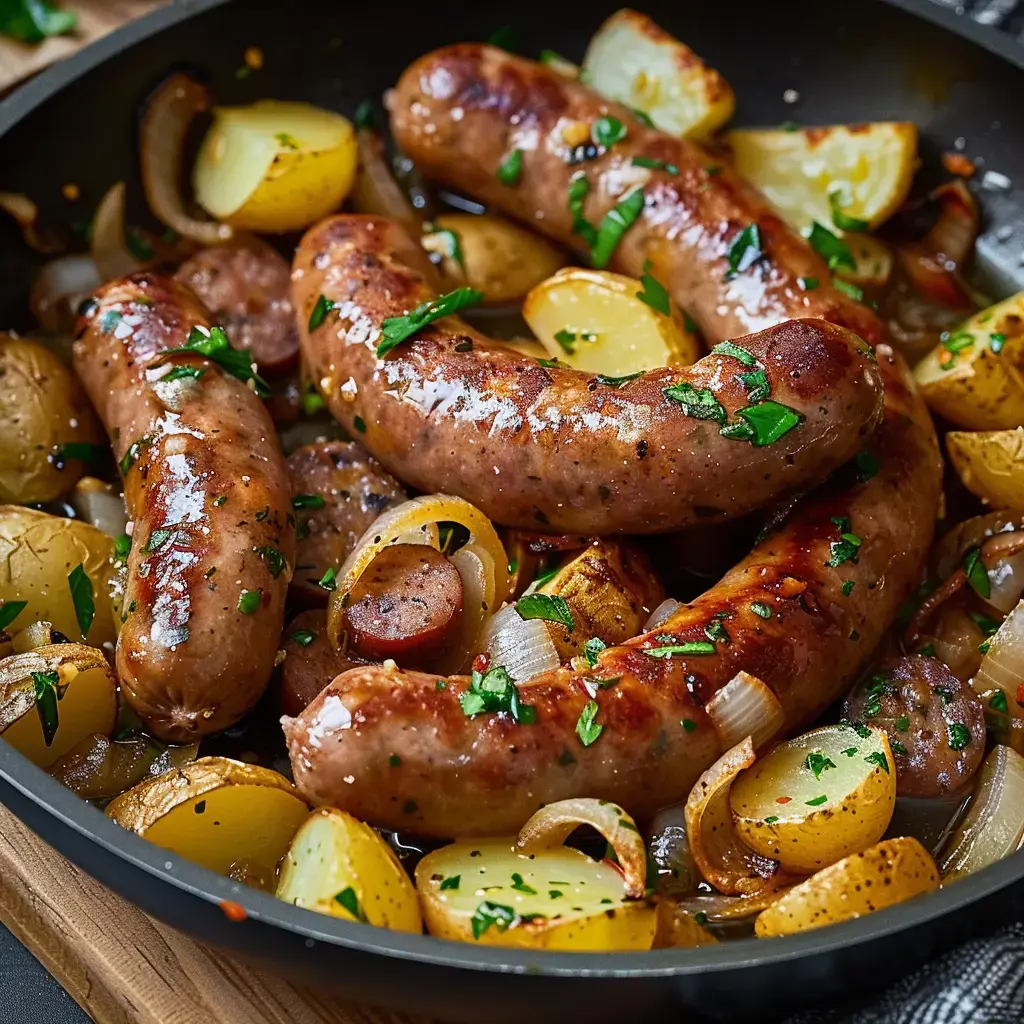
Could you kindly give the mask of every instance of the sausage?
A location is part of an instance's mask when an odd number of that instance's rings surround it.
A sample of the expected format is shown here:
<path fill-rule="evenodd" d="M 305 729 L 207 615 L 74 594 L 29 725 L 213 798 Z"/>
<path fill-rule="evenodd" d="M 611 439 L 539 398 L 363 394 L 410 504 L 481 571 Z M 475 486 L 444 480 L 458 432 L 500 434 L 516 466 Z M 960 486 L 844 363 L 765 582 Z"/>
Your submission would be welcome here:
<path fill-rule="evenodd" d="M 593 227 L 636 186 L 644 188 L 644 210 L 614 248 L 609 268 L 639 278 L 646 268 L 714 341 L 754 332 L 778 324 L 780 308 L 787 317 L 822 318 L 847 327 L 872 345 L 882 340 L 881 323 L 867 308 L 834 289 L 827 264 L 723 160 L 713 158 L 694 143 L 644 126 L 630 110 L 540 64 L 485 45 L 460 43 L 425 55 L 407 69 L 388 99 L 394 140 L 426 176 L 440 179 L 566 245 L 585 252 L 568 197 L 573 181 L 587 181 L 581 215 Z M 609 148 L 592 147 L 596 158 L 573 163 L 580 134 L 589 142 L 594 123 L 603 116 L 616 117 L 626 129 L 626 137 Z M 517 150 L 522 167 L 516 184 L 504 185 L 496 173 L 503 160 Z M 742 233 L 756 227 L 758 245 L 746 246 Z M 635 159 L 657 166 L 636 166 Z"/>
<path fill-rule="evenodd" d="M 708 699 L 741 669 L 760 677 L 781 700 L 788 732 L 810 723 L 843 692 L 916 584 L 933 535 L 941 482 L 941 463 L 933 426 L 903 362 L 886 344 L 876 350 L 886 386 L 886 414 L 862 456 L 789 516 L 718 583 L 648 634 L 598 654 L 594 668 L 562 667 L 518 686 L 519 701 L 535 707 L 536 723 L 518 725 L 510 713 L 463 714 L 460 699 L 471 683 L 466 677 L 450 677 L 439 687 L 435 676 L 380 665 L 354 669 L 337 678 L 299 717 L 282 720 L 296 783 L 314 803 L 336 805 L 377 824 L 437 836 L 513 833 L 542 804 L 577 795 L 616 801 L 640 819 L 684 798 L 697 778 L 720 754 L 719 741 L 704 707 Z M 714 654 L 648 654 L 649 650 L 709 639 L 714 636 Z M 394 749 L 402 750 L 402 764 L 392 771 L 387 758 Z"/>
<path fill-rule="evenodd" d="M 398 544 L 384 549 L 374 560 L 352 590 L 343 623 L 351 646 L 361 656 L 375 660 L 393 658 L 405 664 L 422 665 L 440 653 L 446 640 L 457 625 L 462 611 L 462 583 L 458 570 L 443 554 L 428 545 Z"/>
<path fill-rule="evenodd" d="M 337 441 L 325 441 L 307 445 L 294 451 L 287 460 L 297 521 L 298 545 L 296 572 L 292 584 L 293 592 L 305 602 L 324 604 L 328 594 L 318 583 L 329 568 L 338 569 L 352 551 L 363 534 L 384 510 L 407 499 L 402 486 L 356 443 Z"/>
<path fill-rule="evenodd" d="M 285 595 L 294 563 L 294 532 L 287 472 L 274 430 L 261 402 L 247 386 L 204 357 L 193 352 L 165 354 L 186 342 L 191 328 L 210 325 L 210 316 L 187 287 L 171 279 L 143 272 L 101 287 L 79 322 L 74 351 L 75 368 L 103 422 L 125 477 L 125 499 L 133 530 L 125 600 L 126 616 L 117 644 L 116 663 L 123 696 L 156 736 L 171 742 L 191 741 L 231 725 L 255 704 L 271 677 L 283 620 Z M 185 372 L 175 380 L 166 378 L 180 367 Z"/>
<path fill-rule="evenodd" d="M 297 366 L 299 343 L 291 297 L 290 268 L 286 260 L 267 244 L 254 238 L 201 250 L 181 265 L 174 277 L 191 288 L 212 314 L 214 323 L 223 327 L 234 347 L 249 350 L 263 374 L 277 375 Z"/>
<path fill-rule="evenodd" d="M 297 715 L 339 674 L 359 664 L 359 660 L 334 648 L 327 635 L 326 612 L 322 609 L 310 609 L 300 613 L 285 628 L 282 647 L 286 655 L 280 669 L 277 693 L 279 707 L 284 714 Z"/>
<path fill-rule="evenodd" d="M 969 686 L 963 683 L 937 658 L 913 655 L 883 664 L 848 698 L 843 713 L 852 722 L 874 725 L 886 732 L 894 755 L 897 778 L 897 795 L 911 797 L 938 797 L 959 789 L 971 779 L 980 766 L 985 751 L 986 731 L 982 703 Z"/>
<path fill-rule="evenodd" d="M 736 341 L 743 356 L 715 351 L 691 367 L 655 369 L 617 386 L 585 372 L 548 366 L 491 342 L 453 315 L 429 325 L 379 359 L 375 353 L 384 319 L 403 315 L 433 295 L 407 258 L 409 242 L 394 222 L 346 214 L 329 219 L 307 232 L 296 254 L 293 278 L 304 355 L 333 415 L 390 471 L 417 490 L 458 493 L 495 521 L 520 528 L 593 534 L 662 532 L 692 523 L 731 518 L 814 485 L 855 454 L 878 419 L 882 379 L 869 352 L 851 332 L 818 319 L 781 323 Z M 762 445 L 720 433 L 726 419 L 751 403 L 748 385 L 739 376 L 754 367 L 764 370 L 773 401 L 797 411 L 801 422 L 776 439 Z M 322 296 L 335 306 L 311 331 L 307 325 Z"/>

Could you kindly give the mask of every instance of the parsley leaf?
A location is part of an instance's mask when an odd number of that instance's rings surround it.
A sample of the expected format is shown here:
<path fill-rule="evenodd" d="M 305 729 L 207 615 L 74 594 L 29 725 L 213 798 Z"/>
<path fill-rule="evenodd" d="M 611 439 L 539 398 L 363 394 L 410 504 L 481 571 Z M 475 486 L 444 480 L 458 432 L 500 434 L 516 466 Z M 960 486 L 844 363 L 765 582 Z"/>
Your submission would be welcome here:
<path fill-rule="evenodd" d="M 461 695 L 460 704 L 463 712 L 467 717 L 484 712 L 499 713 L 509 713 L 518 724 L 533 724 L 536 720 L 536 709 L 531 705 L 522 704 L 519 699 L 518 690 L 504 666 L 493 666 L 485 674 L 473 669 L 470 687 Z"/>
<path fill-rule="evenodd" d="M 644 265 L 643 272 L 640 279 L 643 286 L 642 290 L 636 295 L 638 299 L 665 316 L 671 316 L 670 299 L 666 289 L 649 273 L 652 261 L 648 260 Z"/>
<path fill-rule="evenodd" d="M 827 770 L 836 768 L 835 763 L 828 757 L 820 753 L 813 752 L 808 754 L 805 762 L 805 766 L 808 770 L 812 771 L 816 779 L 820 779 L 822 772 Z"/>
<path fill-rule="evenodd" d="M 788 407 L 770 400 L 766 400 L 739 410 L 735 413 L 743 419 L 753 432 L 751 439 L 754 446 L 759 447 L 775 443 L 803 421 L 803 415 Z"/>
<path fill-rule="evenodd" d="M 357 894 L 350 885 L 334 896 L 334 900 L 354 917 L 358 921 L 367 923 L 367 918 L 360 904 Z"/>
<path fill-rule="evenodd" d="M 838 267 L 843 266 L 856 271 L 856 262 L 848 246 L 828 229 L 815 221 L 808 236 L 808 240 L 812 247 L 826 260 L 830 270 L 834 270 Z"/>
<path fill-rule="evenodd" d="M 968 583 L 975 592 L 984 599 L 988 599 L 991 594 L 991 585 L 987 570 L 981 558 L 980 549 L 976 547 L 970 550 L 965 557 L 963 567 Z"/>
<path fill-rule="evenodd" d="M 516 921 L 516 914 L 512 907 L 485 901 L 478 906 L 471 919 L 472 932 L 474 939 L 478 939 L 493 925 L 500 933 L 505 931 Z"/>
<path fill-rule="evenodd" d="M 838 189 L 830 192 L 828 196 L 832 214 L 832 221 L 834 226 L 844 231 L 862 232 L 867 230 L 869 226 L 867 221 L 847 215 L 843 211 L 844 206 L 849 205 L 843 203 L 843 193 Z"/>
<path fill-rule="evenodd" d="M 196 326 L 191 329 L 185 345 L 165 350 L 163 356 L 179 353 L 196 353 L 203 356 L 218 365 L 228 374 L 245 383 L 252 382 L 256 394 L 263 399 L 269 395 L 269 385 L 254 371 L 252 357 L 248 350 L 235 349 L 230 343 L 223 328 L 218 326 L 209 327 Z"/>
<path fill-rule="evenodd" d="M 735 358 L 745 366 L 752 367 L 758 364 L 757 358 L 745 348 L 736 344 L 731 341 L 723 341 L 712 347 L 712 353 Z"/>
<path fill-rule="evenodd" d="M 561 596 L 536 593 L 521 597 L 515 604 L 516 611 L 523 620 L 538 619 L 560 623 L 571 633 L 574 629 L 574 622 L 572 614 L 565 600 Z"/>
<path fill-rule="evenodd" d="M 484 293 L 469 287 L 462 287 L 419 306 L 406 315 L 386 318 L 381 325 L 383 336 L 376 349 L 377 356 L 381 357 L 398 345 L 412 337 L 422 329 L 437 320 L 480 302 Z"/>
<path fill-rule="evenodd" d="M 763 256 L 761 245 L 760 231 L 757 225 L 752 223 L 743 228 L 734 238 L 727 252 L 728 270 L 726 277 L 727 280 L 747 270 Z"/>
<path fill-rule="evenodd" d="M 6 630 L 7 627 L 12 624 L 27 605 L 27 601 L 12 601 L 8 600 L 0 604 L 0 631 Z"/>
<path fill-rule="evenodd" d="M 50 747 L 59 726 L 59 720 L 57 703 L 63 695 L 57 671 L 31 673 L 34 687 L 34 693 L 36 708 L 43 731 L 45 746 Z"/>
<path fill-rule="evenodd" d="M 679 644 L 670 644 L 642 649 L 646 655 L 658 658 L 667 658 L 675 654 L 686 655 L 710 655 L 716 652 L 715 643 L 708 641 L 690 641 Z"/>
<path fill-rule="evenodd" d="M 607 646 L 601 638 L 595 636 L 586 641 L 584 648 L 584 655 L 588 663 L 591 668 L 596 667 L 598 656 Z"/>
<path fill-rule="evenodd" d="M 689 383 L 684 381 L 664 389 L 665 396 L 681 405 L 684 415 L 698 420 L 713 420 L 721 424 L 726 424 L 727 414 L 725 409 L 709 388 L 695 388 Z"/>
<path fill-rule="evenodd" d="M 67 579 L 76 617 L 83 639 L 87 636 L 95 615 L 95 606 L 93 586 L 81 563 L 72 570 Z"/>
<path fill-rule="evenodd" d="M 583 746 L 588 747 L 596 741 L 604 730 L 604 726 L 595 722 L 599 711 L 599 706 L 596 700 L 590 700 L 585 706 L 578 719 L 575 731 Z"/>
<path fill-rule="evenodd" d="M 643 210 L 645 201 L 643 189 L 638 187 L 615 205 L 603 218 L 597 230 L 596 237 L 591 247 L 591 261 L 593 266 L 600 269 L 606 267 L 616 247 L 628 228 L 637 220 Z"/>

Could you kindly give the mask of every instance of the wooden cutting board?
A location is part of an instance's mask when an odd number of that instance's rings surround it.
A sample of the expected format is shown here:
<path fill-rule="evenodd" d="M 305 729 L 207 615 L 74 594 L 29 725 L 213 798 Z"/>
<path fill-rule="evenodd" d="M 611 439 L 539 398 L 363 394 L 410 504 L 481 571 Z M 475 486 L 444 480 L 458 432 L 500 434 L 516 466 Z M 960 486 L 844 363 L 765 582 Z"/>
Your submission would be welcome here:
<path fill-rule="evenodd" d="M 200 945 L 152 919 L 77 869 L 0 806 L 0 919 L 98 1024 L 416 1024 L 414 1018 L 342 1004 L 332 995 L 320 995 L 243 964 Z"/>

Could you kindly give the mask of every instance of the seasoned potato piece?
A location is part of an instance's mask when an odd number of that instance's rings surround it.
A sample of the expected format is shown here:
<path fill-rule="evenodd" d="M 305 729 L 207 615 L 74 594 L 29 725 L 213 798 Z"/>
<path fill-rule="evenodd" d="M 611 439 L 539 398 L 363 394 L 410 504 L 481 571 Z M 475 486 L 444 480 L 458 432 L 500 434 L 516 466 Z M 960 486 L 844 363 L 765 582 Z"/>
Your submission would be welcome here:
<path fill-rule="evenodd" d="M 795 873 L 814 872 L 878 841 L 886 830 L 895 808 L 896 780 L 892 753 L 885 733 L 872 727 L 837 725 L 821 728 L 784 742 L 739 775 L 731 789 L 730 801 L 738 836 L 756 852 L 779 862 L 783 868 Z"/>
<path fill-rule="evenodd" d="M 622 9 L 608 19 L 590 41 L 583 65 L 588 82 L 596 91 L 645 113 L 656 127 L 674 135 L 701 139 L 710 135 L 731 118 L 736 100 L 731 88 L 718 72 L 706 66 L 692 50 L 665 32 L 647 16 L 628 9 Z"/>
<path fill-rule="evenodd" d="M 50 515 L 36 510 L 11 506 L 0 506 L 0 604 L 25 605 L 6 628 L 10 633 L 38 620 L 46 621 L 71 640 L 82 639 L 91 646 L 100 647 L 115 640 L 120 623 L 112 603 L 119 591 L 120 582 L 111 562 L 114 551 L 114 539 L 84 522 Z"/>
<path fill-rule="evenodd" d="M 221 873 L 265 889 L 272 889 L 276 867 L 310 808 L 287 778 L 269 769 L 222 757 L 206 757 L 145 781 L 113 800 L 105 813 L 123 827 L 172 852 Z"/>
<path fill-rule="evenodd" d="M 524 228 L 496 216 L 449 213 L 437 217 L 421 240 L 423 247 L 440 259 L 446 278 L 461 281 L 483 292 L 485 303 L 498 304 L 520 301 L 534 287 L 557 271 L 565 262 L 563 255 L 545 240 Z"/>
<path fill-rule="evenodd" d="M 950 431 L 945 436 L 948 457 L 965 487 L 995 509 L 1024 507 L 1024 426 L 1009 430 L 968 432 Z"/>
<path fill-rule="evenodd" d="M 879 122 L 863 124 L 787 129 L 733 130 L 726 135 L 737 171 L 767 197 L 791 225 L 798 230 L 809 229 L 814 222 L 846 230 L 861 231 L 882 224 L 900 205 L 907 196 L 917 163 L 917 130 L 910 122 Z"/>
<path fill-rule="evenodd" d="M 1024 425 L 1024 291 L 971 316 L 959 329 L 949 333 L 914 369 L 914 376 L 929 407 L 964 429 L 985 431 L 1008 430 Z"/>
<path fill-rule="evenodd" d="M 575 849 L 560 847 L 528 856 L 517 851 L 514 838 L 456 842 L 427 855 L 416 868 L 416 882 L 428 931 L 437 937 L 491 945 L 576 951 L 650 950 L 656 927 L 655 905 L 645 900 L 625 900 L 622 874 L 607 861 L 596 862 Z"/>
<path fill-rule="evenodd" d="M 85 463 L 104 451 L 106 446 L 100 447 L 101 433 L 95 416 L 77 380 L 55 354 L 38 342 L 0 333 L 0 473 L 0 502 L 21 503 L 50 501 L 68 493 L 82 474 Z"/>
<path fill-rule="evenodd" d="M 657 925 L 653 948 L 690 948 L 718 943 L 718 939 L 708 931 L 699 923 L 697 914 L 684 909 L 674 900 L 662 897 L 658 900 Z"/>
<path fill-rule="evenodd" d="M 92 733 L 108 734 L 114 730 L 117 712 L 116 681 L 109 665 L 100 651 L 78 644 L 61 643 L 11 655 L 0 661 L 0 732 L 5 740 L 40 767 L 47 767 Z"/>
<path fill-rule="evenodd" d="M 263 100 L 249 106 L 214 109 L 214 121 L 203 142 L 192 174 L 197 201 L 213 216 L 236 227 L 265 232 L 283 232 L 303 229 L 339 207 L 353 185 L 357 161 L 355 137 L 351 123 L 341 115 L 306 104 Z"/>
<path fill-rule="evenodd" d="M 894 268 L 895 260 L 892 250 L 885 243 L 870 235 L 851 232 L 844 235 L 843 240 L 849 249 L 855 263 L 856 267 L 837 266 L 834 271 L 835 275 L 861 288 L 879 290 L 887 284 Z"/>
<path fill-rule="evenodd" d="M 935 889 L 939 886 L 938 872 L 932 858 L 915 838 L 905 837 L 884 841 L 831 865 L 793 888 L 758 916 L 755 922 L 755 934 L 762 938 L 789 934 L 860 917 L 870 912 L 888 907 Z"/>
<path fill-rule="evenodd" d="M 395 930 L 421 933 L 422 923 L 415 888 L 392 850 L 376 831 L 345 812 L 331 808 L 322 808 L 311 814 L 295 835 L 282 864 L 275 894 L 280 899 L 317 912 Z"/>
<path fill-rule="evenodd" d="M 560 271 L 537 286 L 527 295 L 523 308 L 523 316 L 550 356 L 571 367 L 612 377 L 621 376 L 667 365 L 690 365 L 702 352 L 695 334 L 687 330 L 682 315 L 656 282 L 651 288 L 631 278 L 604 271 L 570 267 Z"/>

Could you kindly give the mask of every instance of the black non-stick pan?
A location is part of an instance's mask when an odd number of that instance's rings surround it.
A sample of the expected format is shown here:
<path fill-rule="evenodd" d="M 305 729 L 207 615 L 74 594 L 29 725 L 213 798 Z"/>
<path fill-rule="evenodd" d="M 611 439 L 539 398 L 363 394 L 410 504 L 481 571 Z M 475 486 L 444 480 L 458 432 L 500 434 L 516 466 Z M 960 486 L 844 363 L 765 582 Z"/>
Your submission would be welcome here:
<path fill-rule="evenodd" d="M 854 922 L 785 939 L 745 940 L 692 950 L 623 954 L 545 954 L 458 945 L 356 925 L 302 911 L 169 855 L 124 831 L 0 742 L 0 800 L 70 859 L 148 912 L 199 939 L 308 983 L 360 1000 L 451 1019 L 636 1020 L 685 1009 L 689 1020 L 732 1018 L 770 1020 L 794 1008 L 863 995 L 982 928 L 1024 913 L 1024 852 L 934 894 Z M 137 197 L 136 127 L 139 102 L 167 70 L 185 65 L 208 79 L 219 102 L 245 102 L 266 96 L 310 101 L 351 114 L 362 98 L 379 97 L 412 59 L 435 46 L 464 39 L 485 39 L 504 23 L 518 29 L 524 54 L 551 48 L 579 60 L 588 37 L 617 4 L 520 1 L 512 5 L 458 4 L 446 0 L 397 6 L 305 0 L 276 3 L 188 0 L 134 23 L 37 78 L 0 104 L 0 190 L 27 192 L 55 220 L 82 217 L 61 195 L 61 185 L 74 181 L 82 191 L 81 210 L 91 210 L 108 185 L 124 177 Z M 920 126 L 926 175 L 938 167 L 941 153 L 961 148 L 981 165 L 974 182 L 986 219 L 978 249 L 980 272 L 992 294 L 1005 294 L 1024 282 L 1024 53 L 1013 42 L 922 0 L 748 3 L 643 1 L 640 6 L 724 73 L 738 95 L 737 124 L 823 123 L 905 118 Z M 0 327 L 29 326 L 26 297 L 39 261 L 5 219 L 0 224 Z M 239 76 L 244 50 L 254 45 L 264 53 L 263 70 Z M 225 899 L 243 904 L 248 917 L 230 921 L 218 904 Z"/>

